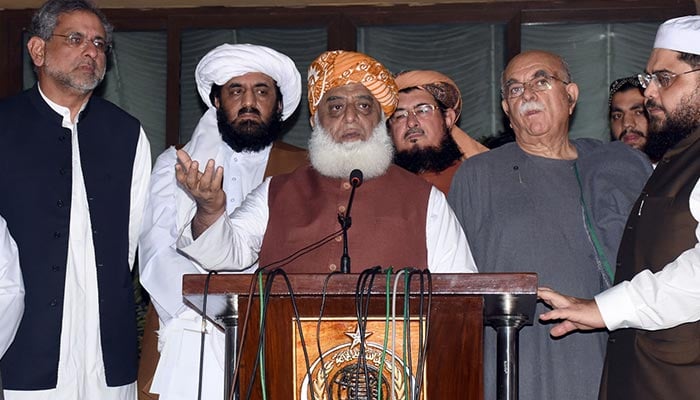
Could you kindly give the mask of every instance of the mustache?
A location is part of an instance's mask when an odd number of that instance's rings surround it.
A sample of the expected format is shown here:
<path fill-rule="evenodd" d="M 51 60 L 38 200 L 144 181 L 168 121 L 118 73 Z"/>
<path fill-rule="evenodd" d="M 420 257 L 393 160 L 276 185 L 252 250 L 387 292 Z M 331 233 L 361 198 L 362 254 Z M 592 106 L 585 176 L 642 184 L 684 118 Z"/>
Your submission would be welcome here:
<path fill-rule="evenodd" d="M 81 68 L 81 67 L 86 65 L 91 67 L 93 70 L 97 70 L 97 64 L 95 60 L 91 59 L 86 59 L 88 60 L 84 60 L 78 64 L 77 68 Z"/>
<path fill-rule="evenodd" d="M 666 110 L 656 102 L 655 101 L 651 99 L 647 99 L 644 104 L 647 109 L 651 108 L 655 108 L 665 112 Z"/>
<path fill-rule="evenodd" d="M 260 116 L 261 116 L 261 114 L 259 110 L 253 107 L 242 107 L 238 112 L 238 116 L 240 116 L 246 114 L 254 114 Z"/>
<path fill-rule="evenodd" d="M 405 140 L 409 135 L 416 133 L 420 133 L 423 134 L 425 133 L 423 129 L 418 127 L 413 127 L 415 128 L 410 128 L 405 132 L 403 136 Z"/>
<path fill-rule="evenodd" d="M 524 114 L 531 111 L 543 111 L 544 109 L 544 104 L 538 101 L 529 101 L 531 102 L 526 102 L 521 104 L 518 109 L 519 114 Z"/>
<path fill-rule="evenodd" d="M 633 133 L 643 138 L 646 138 L 647 135 L 638 130 L 634 129 L 626 129 L 621 132 L 620 139 L 621 141 L 627 134 L 632 133 Z"/>

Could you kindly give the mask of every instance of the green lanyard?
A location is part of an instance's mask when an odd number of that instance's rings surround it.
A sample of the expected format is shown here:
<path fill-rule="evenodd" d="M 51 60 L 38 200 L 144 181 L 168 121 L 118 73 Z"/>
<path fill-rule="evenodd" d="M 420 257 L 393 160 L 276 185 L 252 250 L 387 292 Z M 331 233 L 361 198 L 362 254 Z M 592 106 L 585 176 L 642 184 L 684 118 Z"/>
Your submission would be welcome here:
<path fill-rule="evenodd" d="M 588 213 L 583 194 L 583 190 L 578 170 L 576 163 L 574 163 L 574 171 L 580 191 L 580 202 L 583 209 L 586 226 L 598 257 L 605 271 L 610 279 L 610 283 L 614 282 L 614 274 L 600 243 L 590 217 Z"/>

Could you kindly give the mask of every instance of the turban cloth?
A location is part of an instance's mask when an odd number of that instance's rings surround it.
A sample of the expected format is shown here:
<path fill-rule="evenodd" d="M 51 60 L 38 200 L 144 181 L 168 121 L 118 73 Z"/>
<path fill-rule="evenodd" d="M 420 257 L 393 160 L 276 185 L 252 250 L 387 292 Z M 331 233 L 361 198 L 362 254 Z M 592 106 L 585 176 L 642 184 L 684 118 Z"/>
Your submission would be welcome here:
<path fill-rule="evenodd" d="M 323 53 L 310 64 L 308 75 L 308 96 L 310 112 L 312 116 L 316 113 L 319 103 L 326 92 L 334 88 L 348 84 L 359 83 L 366 87 L 378 101 L 387 117 L 393 113 L 398 102 L 398 90 L 390 71 L 376 60 L 364 54 L 350 51 L 337 50 Z"/>
<path fill-rule="evenodd" d="M 266 47 L 249 44 L 223 44 L 212 50 L 203 57 L 197 66 L 195 76 L 198 91 L 202 100 L 209 108 L 213 108 L 209 96 L 213 84 L 222 85 L 231 79 L 252 72 L 257 72 L 265 74 L 272 78 L 279 87 L 283 97 L 282 119 L 286 120 L 297 108 L 301 99 L 301 76 L 294 63 L 288 56 Z"/>
<path fill-rule="evenodd" d="M 444 106 L 455 111 L 455 122 L 451 129 L 451 134 L 463 154 L 464 158 L 468 158 L 479 153 L 486 151 L 487 148 L 473 139 L 456 124 L 456 122 L 461 114 L 462 102 L 461 94 L 455 82 L 447 76 L 437 71 L 423 70 L 414 70 L 401 73 L 395 78 L 395 80 L 399 90 L 411 88 L 415 88 L 423 90 L 429 93 Z"/>
<path fill-rule="evenodd" d="M 416 70 L 400 73 L 395 79 L 399 90 L 414 87 L 425 90 L 446 107 L 454 110 L 456 114 L 455 119 L 458 119 L 461 113 L 462 103 L 461 94 L 455 82 L 447 76 L 436 71 L 420 70 Z"/>

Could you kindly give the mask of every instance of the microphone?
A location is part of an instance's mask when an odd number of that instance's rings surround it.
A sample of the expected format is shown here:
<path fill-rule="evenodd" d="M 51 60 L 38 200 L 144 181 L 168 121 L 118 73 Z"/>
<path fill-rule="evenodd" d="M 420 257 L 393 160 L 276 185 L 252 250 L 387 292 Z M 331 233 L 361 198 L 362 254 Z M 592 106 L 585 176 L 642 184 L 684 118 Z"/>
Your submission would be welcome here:
<path fill-rule="evenodd" d="M 351 220 L 350 213 L 354 198 L 355 190 L 363 183 L 363 173 L 358 169 L 353 169 L 350 174 L 349 181 L 352 187 L 347 207 L 344 214 L 338 214 L 338 220 L 342 228 L 343 242 L 343 253 L 340 262 L 340 272 L 346 274 L 350 273 L 350 263 L 351 265 L 348 249 L 348 230 L 351 226 L 352 221 Z"/>

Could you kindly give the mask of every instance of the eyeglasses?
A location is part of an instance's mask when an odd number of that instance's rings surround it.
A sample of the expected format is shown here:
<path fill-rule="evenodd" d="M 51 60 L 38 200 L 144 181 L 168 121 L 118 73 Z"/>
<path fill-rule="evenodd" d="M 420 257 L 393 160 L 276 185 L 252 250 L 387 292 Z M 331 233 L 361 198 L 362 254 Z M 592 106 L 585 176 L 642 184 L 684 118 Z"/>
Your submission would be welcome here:
<path fill-rule="evenodd" d="M 683 75 L 688 74 L 694 72 L 700 71 L 700 68 L 676 74 L 674 73 L 665 71 L 648 74 L 649 73 L 641 73 L 637 75 L 637 77 L 642 87 L 646 89 L 652 81 L 656 83 L 659 87 L 663 88 L 667 88 L 671 86 L 677 77 Z"/>
<path fill-rule="evenodd" d="M 397 110 L 389 119 L 391 123 L 398 123 L 405 122 L 408 118 L 409 114 L 412 114 L 418 119 L 424 120 L 430 118 L 438 107 L 432 104 L 422 104 L 417 106 L 410 110 L 406 109 Z"/>
<path fill-rule="evenodd" d="M 566 85 L 572 83 L 563 80 L 555 76 L 549 75 L 543 75 L 541 76 L 537 76 L 526 82 L 514 82 L 509 84 L 504 88 L 502 90 L 502 96 L 509 98 L 517 98 L 523 95 L 526 87 L 535 92 L 539 92 L 549 90 L 551 90 L 553 86 L 553 81 L 558 81 Z"/>
<path fill-rule="evenodd" d="M 105 39 L 96 37 L 91 40 L 85 38 L 83 34 L 78 32 L 74 32 L 67 35 L 57 34 L 53 34 L 50 36 L 56 36 L 65 38 L 65 41 L 68 46 L 72 48 L 81 48 L 87 45 L 87 43 L 92 43 L 98 51 L 106 54 L 110 52 L 112 48 L 112 43 L 107 42 Z"/>

